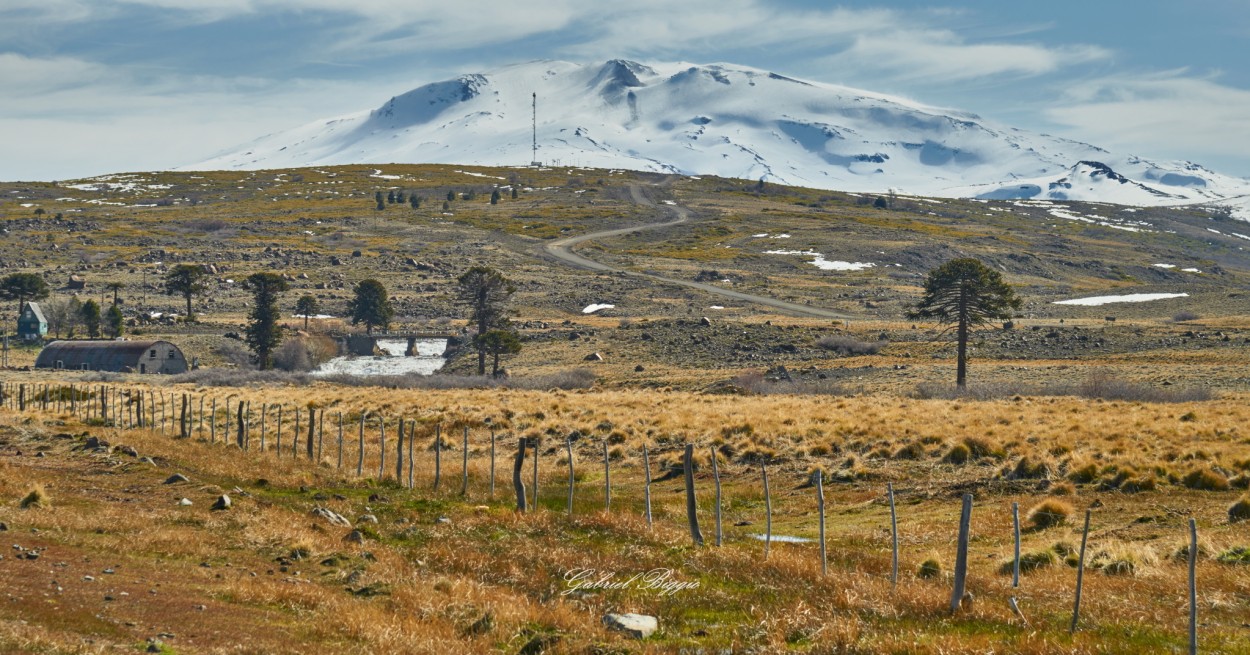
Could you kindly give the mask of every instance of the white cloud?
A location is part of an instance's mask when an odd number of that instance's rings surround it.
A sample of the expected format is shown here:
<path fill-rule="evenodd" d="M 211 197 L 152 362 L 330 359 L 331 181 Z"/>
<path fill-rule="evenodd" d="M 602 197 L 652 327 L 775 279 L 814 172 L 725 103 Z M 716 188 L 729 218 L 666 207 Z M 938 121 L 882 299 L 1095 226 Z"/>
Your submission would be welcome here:
<path fill-rule="evenodd" d="M 1045 112 L 1048 118 L 1077 132 L 1079 136 L 1119 150 L 1148 155 L 1190 159 L 1199 158 L 1201 153 L 1234 163 L 1240 162 L 1241 176 L 1250 173 L 1245 164 L 1246 144 L 1250 142 L 1250 91 L 1218 84 L 1215 79 L 1190 76 L 1183 69 L 1153 75 L 1109 77 L 1081 83 L 1070 87 L 1062 100 Z"/>

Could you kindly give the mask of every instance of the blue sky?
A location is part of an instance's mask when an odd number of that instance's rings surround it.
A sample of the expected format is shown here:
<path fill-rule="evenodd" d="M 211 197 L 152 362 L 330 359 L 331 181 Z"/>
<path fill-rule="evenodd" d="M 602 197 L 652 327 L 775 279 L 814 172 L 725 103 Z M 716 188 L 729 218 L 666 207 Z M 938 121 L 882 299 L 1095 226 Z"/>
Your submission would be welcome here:
<path fill-rule="evenodd" d="M 390 97 L 430 81 L 532 59 L 730 62 L 826 82 L 849 85 L 973 112 L 989 119 L 1150 158 L 1191 160 L 1225 173 L 1250 177 L 1250 3 L 1240 0 L 1021 3 L 984 0 L 921 2 L 843 2 L 736 0 L 545 1 L 303 0 L 3 0 L 0 4 L 0 180 L 65 179 L 103 173 L 164 168 L 191 163 L 264 134 L 379 105 Z"/>

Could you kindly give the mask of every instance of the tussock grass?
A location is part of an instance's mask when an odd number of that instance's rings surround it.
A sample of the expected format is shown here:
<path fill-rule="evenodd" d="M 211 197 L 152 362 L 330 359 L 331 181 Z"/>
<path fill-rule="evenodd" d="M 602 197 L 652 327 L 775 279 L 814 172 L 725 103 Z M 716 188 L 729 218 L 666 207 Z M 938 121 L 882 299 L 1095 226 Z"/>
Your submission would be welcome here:
<path fill-rule="evenodd" d="M 1228 491 L 1231 487 L 1227 478 L 1221 474 L 1209 469 L 1196 469 L 1185 475 L 1182 481 L 1185 487 L 1196 490 L 1211 491 Z"/>
<path fill-rule="evenodd" d="M 23 509 L 38 508 L 42 509 L 51 507 L 51 499 L 43 484 L 34 484 L 27 493 L 20 501 L 20 507 Z"/>
<path fill-rule="evenodd" d="M 1243 495 L 1240 499 L 1230 505 L 1227 512 L 1230 523 L 1236 523 L 1250 519 L 1250 496 Z"/>
<path fill-rule="evenodd" d="M 1062 525 L 1066 523 L 1073 510 L 1070 504 L 1055 498 L 1047 498 L 1034 506 L 1027 512 L 1027 519 L 1035 530 L 1043 530 Z"/>

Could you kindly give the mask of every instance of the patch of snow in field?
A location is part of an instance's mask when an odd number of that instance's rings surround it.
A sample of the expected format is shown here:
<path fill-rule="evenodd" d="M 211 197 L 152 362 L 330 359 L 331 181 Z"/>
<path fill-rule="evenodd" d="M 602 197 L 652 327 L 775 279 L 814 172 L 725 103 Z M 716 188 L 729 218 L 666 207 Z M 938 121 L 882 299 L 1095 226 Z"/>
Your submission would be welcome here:
<path fill-rule="evenodd" d="M 776 239 L 787 239 L 791 238 L 791 234 L 779 234 L 781 235 L 776 235 L 769 238 Z"/>
<path fill-rule="evenodd" d="M 404 178 L 402 176 L 396 175 L 383 174 L 383 171 L 380 169 L 375 169 L 373 174 L 368 177 L 375 178 L 393 180 L 399 180 Z"/>
<path fill-rule="evenodd" d="M 26 208 L 34 207 L 35 205 L 32 203 L 21 203 L 20 206 Z"/>
<path fill-rule="evenodd" d="M 828 260 L 820 253 L 812 251 L 780 250 L 775 250 L 771 251 L 766 251 L 765 254 L 795 255 L 800 255 L 812 257 L 814 261 L 808 262 L 822 270 L 845 271 L 859 271 L 874 267 L 875 263 L 857 262 L 851 262 L 836 260 Z"/>
<path fill-rule="evenodd" d="M 1056 301 L 1051 304 L 1087 306 L 1099 306 L 1112 303 L 1131 302 L 1142 302 L 1183 297 L 1188 297 L 1188 293 L 1143 293 L 1139 294 L 1132 294 L 1112 296 L 1103 296 Z"/>
<path fill-rule="evenodd" d="M 754 238 L 765 238 L 769 237 L 769 233 L 762 233 L 760 234 L 755 234 L 751 236 Z"/>
<path fill-rule="evenodd" d="M 1197 273 L 1201 273 L 1200 269 L 1194 268 L 1184 268 L 1180 270 L 1184 271 L 1182 272 Z"/>
<path fill-rule="evenodd" d="M 1155 264 L 1152 266 L 1164 269 L 1175 269 L 1177 265 L 1171 264 L 1158 263 L 1160 264 Z"/>
<path fill-rule="evenodd" d="M 307 318 L 312 319 L 331 319 L 336 317 L 331 315 L 321 314 L 308 315 Z M 305 318 L 305 315 L 301 314 L 292 314 L 292 318 Z"/>
<path fill-rule="evenodd" d="M 674 201 L 669 200 L 665 200 L 664 199 L 663 204 L 670 205 L 675 205 L 678 204 Z"/>
<path fill-rule="evenodd" d="M 721 310 L 726 309 L 722 306 L 717 305 L 713 305 L 708 308 L 710 309 L 717 310 Z"/>
<path fill-rule="evenodd" d="M 592 304 L 585 307 L 582 311 L 583 314 L 592 314 L 604 309 L 612 309 L 616 306 L 612 304 Z"/>

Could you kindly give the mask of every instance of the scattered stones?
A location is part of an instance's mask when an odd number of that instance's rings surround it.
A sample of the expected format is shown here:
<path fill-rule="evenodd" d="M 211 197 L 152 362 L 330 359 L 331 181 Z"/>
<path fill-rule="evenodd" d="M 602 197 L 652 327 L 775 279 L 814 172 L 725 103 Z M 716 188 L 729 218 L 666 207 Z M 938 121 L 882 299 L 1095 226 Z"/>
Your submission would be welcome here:
<path fill-rule="evenodd" d="M 189 478 L 180 473 L 176 473 L 165 480 L 164 484 L 170 484 L 183 483 L 190 482 Z"/>
<path fill-rule="evenodd" d="M 320 507 L 315 507 L 310 513 L 314 516 L 322 518 L 326 520 L 333 525 L 344 527 L 352 527 L 351 522 L 343 516 L 328 509 Z"/>
<path fill-rule="evenodd" d="M 700 326 L 705 326 L 705 327 L 713 325 L 710 319 L 706 317 L 702 317 L 699 322 Z"/>
<path fill-rule="evenodd" d="M 450 518 L 445 516 L 438 516 L 435 521 L 436 524 L 449 524 L 452 522 Z"/>
<path fill-rule="evenodd" d="M 115 448 L 115 451 L 133 457 L 137 458 L 139 456 L 138 451 L 134 448 L 128 445 L 120 445 Z"/>
<path fill-rule="evenodd" d="M 0 532 L 8 531 L 8 527 L 6 523 L 0 522 Z"/>
<path fill-rule="evenodd" d="M 376 524 L 379 522 L 377 517 L 372 514 L 364 514 L 358 518 L 358 523 L 371 523 Z"/>
<path fill-rule="evenodd" d="M 221 494 L 211 508 L 211 510 L 217 511 L 230 509 L 232 505 L 230 497 L 225 494 Z"/>
<path fill-rule="evenodd" d="M 364 543 L 364 537 L 363 533 L 359 530 L 352 530 L 349 534 L 344 537 L 344 541 L 351 543 L 359 544 Z"/>
<path fill-rule="evenodd" d="M 609 629 L 620 631 L 632 637 L 639 639 L 646 639 L 658 629 L 658 618 L 651 616 L 631 613 L 621 614 L 609 613 L 603 617 L 602 622 Z"/>
<path fill-rule="evenodd" d="M 584 361 L 603 361 L 603 357 L 599 352 L 594 352 L 584 357 Z"/>
<path fill-rule="evenodd" d="M 139 459 L 139 462 L 148 464 L 155 465 L 157 464 L 151 457 L 145 456 Z"/>
<path fill-rule="evenodd" d="M 645 371 L 645 367 L 640 364 L 635 366 L 634 371 L 637 372 L 643 372 Z"/>
<path fill-rule="evenodd" d="M 184 497 L 178 501 L 178 505 L 183 506 L 190 506 L 194 503 L 189 499 Z"/>

